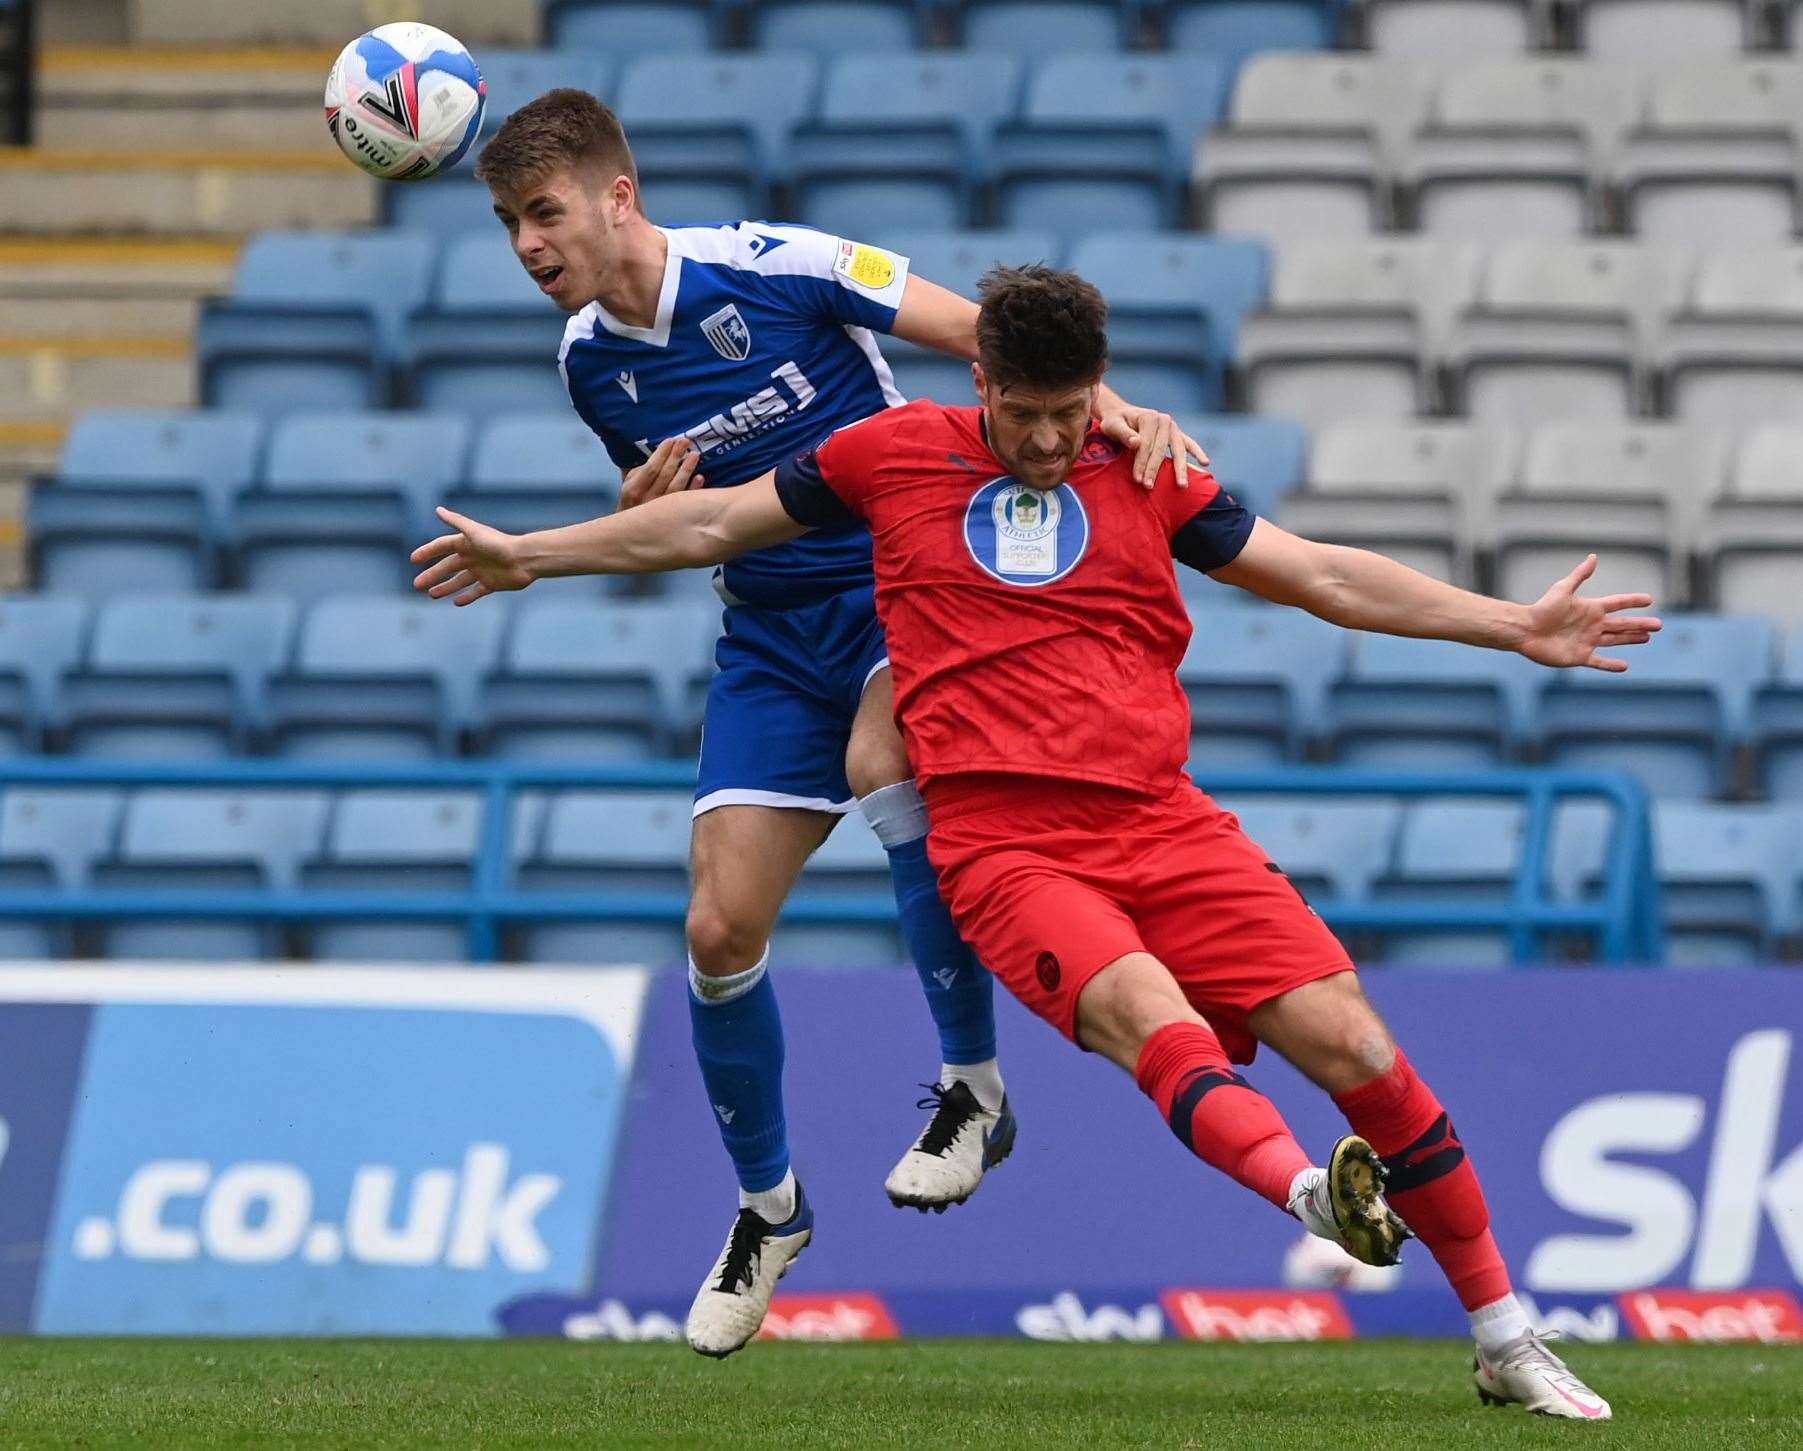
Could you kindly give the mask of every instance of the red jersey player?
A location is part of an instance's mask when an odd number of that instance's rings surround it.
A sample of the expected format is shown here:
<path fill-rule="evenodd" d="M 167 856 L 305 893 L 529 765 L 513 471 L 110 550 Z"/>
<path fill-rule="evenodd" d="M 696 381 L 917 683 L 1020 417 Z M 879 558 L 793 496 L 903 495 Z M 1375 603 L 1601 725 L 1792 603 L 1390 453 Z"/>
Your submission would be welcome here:
<path fill-rule="evenodd" d="M 1391 1263 L 1411 1230 L 1429 1248 L 1472 1317 L 1480 1395 L 1558 1416 L 1605 1419 L 1610 1408 L 1538 1339 L 1511 1289 L 1474 1170 L 1446 1114 L 1363 994 L 1346 952 L 1239 824 L 1187 779 L 1188 710 L 1174 673 L 1191 635 L 1170 560 L 1345 625 L 1514 650 L 1547 665 L 1623 670 L 1597 647 L 1643 643 L 1658 626 L 1644 596 L 1581 597 L 1594 556 L 1530 607 L 1467 594 L 1375 554 L 1304 541 L 1250 515 L 1207 476 L 1183 490 L 1167 466 L 1148 493 L 1135 482 L 1130 460 L 1093 427 L 1094 391 L 1106 359 L 1104 304 L 1092 286 L 1071 274 L 1032 268 L 993 271 L 984 281 L 975 378 L 982 409 L 911 403 L 838 431 L 802 458 L 738 489 L 678 494 L 607 519 L 515 538 L 441 510 L 458 531 L 416 550 L 419 587 L 462 604 L 554 574 L 643 572 L 697 566 L 855 517 L 874 533 L 878 605 L 892 658 L 897 714 L 932 820 L 929 849 L 955 920 L 977 955 L 1025 1003 L 1068 1036 L 1131 1071 L 1189 1150 L 1369 1263 Z M 1272 1104 L 1235 1072 L 1266 1042 L 1331 1094 L 1354 1128 L 1322 1169 L 1311 1164 Z M 774 1240 L 760 1250 L 778 1272 L 797 1251 Z"/>

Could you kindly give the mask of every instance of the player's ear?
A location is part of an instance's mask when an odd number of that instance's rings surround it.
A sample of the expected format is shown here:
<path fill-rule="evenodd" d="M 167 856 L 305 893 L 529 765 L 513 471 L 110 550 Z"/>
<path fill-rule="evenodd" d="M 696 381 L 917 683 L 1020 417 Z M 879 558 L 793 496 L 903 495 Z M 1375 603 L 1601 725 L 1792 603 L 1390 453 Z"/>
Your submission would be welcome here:
<path fill-rule="evenodd" d="M 986 374 L 980 361 L 973 360 L 971 366 L 974 386 L 979 402 L 986 405 L 987 401 L 988 381 Z"/>

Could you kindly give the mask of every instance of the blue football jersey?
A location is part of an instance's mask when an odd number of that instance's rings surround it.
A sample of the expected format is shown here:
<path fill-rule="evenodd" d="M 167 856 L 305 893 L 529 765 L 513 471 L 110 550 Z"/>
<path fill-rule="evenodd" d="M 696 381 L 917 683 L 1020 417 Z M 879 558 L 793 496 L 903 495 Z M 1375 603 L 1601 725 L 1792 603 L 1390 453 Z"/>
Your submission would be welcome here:
<path fill-rule="evenodd" d="M 661 229 L 668 241 L 667 265 L 652 327 L 625 325 L 596 301 L 570 319 L 559 357 L 574 407 L 624 471 L 639 464 L 666 438 L 681 434 L 696 441 L 707 487 L 741 484 L 810 448 L 832 431 L 903 402 L 870 330 L 890 331 L 907 281 L 907 258 L 800 226 L 746 222 L 733 225 Z M 865 528 L 822 529 L 789 544 L 747 554 L 725 566 L 725 588 L 739 600 L 772 608 L 808 602 L 872 582 L 871 547 Z"/>

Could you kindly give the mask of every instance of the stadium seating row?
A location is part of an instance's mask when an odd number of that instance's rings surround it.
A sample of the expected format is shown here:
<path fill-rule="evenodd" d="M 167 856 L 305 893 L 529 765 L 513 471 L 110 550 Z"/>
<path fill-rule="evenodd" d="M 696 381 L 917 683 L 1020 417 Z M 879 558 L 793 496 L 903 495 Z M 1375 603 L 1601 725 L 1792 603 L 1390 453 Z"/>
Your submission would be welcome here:
<path fill-rule="evenodd" d="M 550 0 L 546 10 L 553 39 L 617 54 L 661 50 L 695 51 L 711 46 L 806 49 L 828 54 L 857 45 L 959 45 L 1014 49 L 1049 40 L 1060 46 L 1165 46 L 1244 55 L 1263 48 L 1311 49 L 1332 46 L 1337 36 L 1389 53 L 1434 54 L 1457 48 L 1476 55 L 1558 47 L 1642 59 L 1787 46 L 1796 27 L 1796 0 L 830 0 Z"/>
<path fill-rule="evenodd" d="M 1796 235 L 1796 164 L 1803 72 L 1778 60 L 1683 60 L 1652 68 L 1554 57 L 1481 62 L 1458 46 L 1459 62 L 1277 51 L 1254 58 L 1238 76 L 1217 57 L 1068 52 L 1036 42 L 1031 58 L 984 52 L 932 55 L 860 50 L 821 64 L 801 53 L 647 56 L 616 71 L 581 51 L 506 56 L 491 127 L 517 105 L 555 84 L 576 84 L 611 98 L 632 137 L 650 215 L 670 224 L 786 214 L 853 235 L 887 227 L 997 225 L 1071 232 L 1101 214 L 1115 227 L 1169 227 L 1188 217 L 1217 232 L 1300 236 L 1419 229 L 1442 236 L 1571 235 L 1622 230 L 1662 241 L 1708 242 L 1729 218 L 1748 243 Z M 436 231 L 488 225 L 488 191 L 468 175 L 387 194 L 391 222 Z"/>
<path fill-rule="evenodd" d="M 0 891 L 205 891 L 460 892 L 471 888 L 483 808 L 476 792 L 429 790 L 272 791 L 11 787 L 0 794 Z M 1414 803 L 1248 797 L 1226 803 L 1311 899 L 1321 902 L 1430 900 L 1493 906 L 1506 900 L 1522 859 L 1524 813 L 1519 803 L 1430 800 Z M 526 961 L 680 961 L 684 949 L 677 916 L 687 884 L 689 797 L 682 791 L 570 791 L 522 796 L 510 827 L 509 884 L 523 891 L 655 896 L 663 922 L 537 925 L 520 930 L 512 951 Z M 1687 963 L 1766 961 L 1803 932 L 1803 808 L 1666 803 L 1656 813 L 1658 869 L 1665 887 L 1672 959 Z M 76 951 L 141 958 L 256 959 L 295 953 L 320 959 L 460 961 L 466 950 L 456 923 L 402 920 L 313 924 L 295 933 L 275 924 L 229 920 L 134 920 L 123 912 L 87 929 L 0 917 L 0 956 L 54 957 Z M 1601 879 L 1613 819 L 1606 804 L 1579 799 L 1557 808 L 1544 885 L 1557 901 L 1587 899 Z M 854 816 L 814 856 L 802 881 L 807 895 L 888 895 L 887 859 L 867 828 Z M 783 961 L 840 965 L 897 962 L 906 954 L 890 925 L 790 926 L 778 930 Z M 1360 959 L 1409 964 L 1501 965 L 1508 955 L 1501 935 L 1436 932 L 1360 942 Z"/>
<path fill-rule="evenodd" d="M 1590 548 L 1604 554 L 1603 587 L 1652 593 L 1664 609 L 1704 600 L 1717 609 L 1803 623 L 1792 579 L 1803 545 L 1803 427 L 1777 423 L 1742 434 L 1662 423 L 1550 423 L 1529 431 L 1464 424 L 1357 420 L 1326 426 L 1314 436 L 1287 419 L 1181 414 L 1226 486 L 1254 510 L 1312 537 L 1378 548 L 1441 578 L 1529 599 Z M 505 415 L 474 431 L 459 417 L 416 414 L 301 414 L 268 428 L 252 414 L 89 414 L 73 429 L 58 477 L 39 483 L 29 512 L 36 580 L 48 591 L 96 595 L 186 592 L 232 582 L 297 598 L 406 589 L 405 550 L 437 530 L 429 510 L 440 501 L 513 531 L 558 525 L 612 510 L 620 476 L 584 426 L 567 414 Z M 707 570 L 664 579 L 557 581 L 550 588 L 566 597 L 597 594 L 713 599 Z M 1123 364 L 1116 379 L 1134 397 L 1139 379 Z M 1185 575 L 1185 589 L 1206 601 L 1208 584 Z"/>
<path fill-rule="evenodd" d="M 1563 419 L 1673 416 L 1704 425 L 1743 428 L 1803 413 L 1803 247 L 1690 249 L 1610 241 L 1517 240 L 1492 247 L 1418 239 L 1291 240 L 1268 251 L 1258 240 L 1126 232 L 1095 233 L 1066 248 L 1046 232 L 964 233 L 894 231 L 882 241 L 911 256 L 920 274 L 963 291 L 992 263 L 1047 260 L 1083 272 L 1110 298 L 1111 378 L 1128 397 L 1176 412 L 1218 409 L 1232 396 L 1249 410 L 1322 422 L 1360 416 L 1464 415 L 1512 427 Z M 262 236 L 245 249 L 232 296 L 209 305 L 198 336 L 204 395 L 211 405 L 270 413 L 379 406 L 391 400 L 480 415 L 567 405 L 554 362 L 562 327 L 498 233 L 452 241 L 435 267 L 432 242 L 409 232 Z M 970 397 L 968 367 L 889 339 L 884 345 L 903 392 L 960 402 Z"/>
<path fill-rule="evenodd" d="M 233 751 L 341 761 L 424 761 L 464 751 L 513 759 L 622 762 L 683 753 L 694 747 L 719 619 L 705 604 L 499 600 L 465 612 L 419 600 L 332 596 L 304 611 L 283 599 L 216 595 L 124 598 L 95 608 L 71 596 L 27 596 L 0 605 L 0 740 L 12 753 L 52 748 L 99 759 L 193 760 Z M 1518 759 L 1635 770 L 1657 795 L 1696 799 L 1746 790 L 1746 765 L 1777 799 L 1803 800 L 1803 630 L 1782 650 L 1770 621 L 1744 617 L 1674 616 L 1656 641 L 1637 650 L 1629 676 L 1543 671 L 1518 657 L 1427 641 L 1348 634 L 1301 612 L 1209 607 L 1178 675 L 1191 697 L 1194 759 L 1204 767 L 1262 766 L 1315 758 L 1363 766 L 1487 767 Z"/>

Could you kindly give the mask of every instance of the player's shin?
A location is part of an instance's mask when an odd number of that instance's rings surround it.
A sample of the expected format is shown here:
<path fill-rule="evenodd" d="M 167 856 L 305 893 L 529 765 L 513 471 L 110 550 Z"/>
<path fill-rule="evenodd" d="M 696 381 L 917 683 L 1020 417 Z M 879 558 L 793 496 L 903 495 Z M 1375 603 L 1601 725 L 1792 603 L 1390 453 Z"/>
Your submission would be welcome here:
<path fill-rule="evenodd" d="M 1388 1175 L 1384 1190 L 1390 1205 L 1433 1255 L 1471 1317 L 1473 1331 L 1481 1343 L 1501 1345 L 1527 1332 L 1529 1323 L 1511 1291 L 1507 1270 L 1490 1230 L 1488 1210 L 1482 1188 L 1443 1106 L 1398 1048 L 1392 1067 L 1370 1082 L 1333 1096 L 1354 1131 L 1369 1141 L 1383 1159 Z"/>
<path fill-rule="evenodd" d="M 924 801 L 912 780 L 882 787 L 860 799 L 860 809 L 887 852 L 902 930 L 940 1037 L 943 1087 L 962 1081 L 986 1110 L 1000 1109 L 1004 1087 L 998 1066 L 993 1000 L 993 980 L 964 943 L 941 897 L 937 877 L 926 853 L 927 817 Z"/>
<path fill-rule="evenodd" d="M 1287 1209 L 1295 1179 L 1312 1165 L 1275 1106 L 1234 1071 L 1216 1034 L 1203 1023 L 1186 1021 L 1167 1024 L 1153 1032 L 1142 1045 L 1136 1068 L 1138 1085 L 1158 1106 L 1180 1141 L 1201 1159 L 1279 1207 Z"/>
<path fill-rule="evenodd" d="M 714 1116 L 741 1186 L 741 1200 L 775 1224 L 787 1219 L 793 1195 L 782 1093 L 784 1041 L 774 990 L 767 976 L 767 955 L 751 968 L 733 975 L 708 977 L 690 963 L 688 995 L 693 1043 Z"/>

